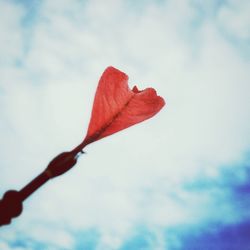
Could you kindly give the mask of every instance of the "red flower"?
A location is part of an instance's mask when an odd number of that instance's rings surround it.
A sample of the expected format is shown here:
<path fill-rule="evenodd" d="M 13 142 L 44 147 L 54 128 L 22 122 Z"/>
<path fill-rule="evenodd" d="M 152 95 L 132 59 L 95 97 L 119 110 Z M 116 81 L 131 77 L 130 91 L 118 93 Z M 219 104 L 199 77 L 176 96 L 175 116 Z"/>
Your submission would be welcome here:
<path fill-rule="evenodd" d="M 50 179 L 59 176 L 63 174 L 73 167 L 77 161 L 78 154 L 86 145 L 140 122 L 154 116 L 165 104 L 164 99 L 158 96 L 153 88 L 148 88 L 140 92 L 135 85 L 131 91 L 128 86 L 128 76 L 122 72 L 112 67 L 108 67 L 104 72 L 100 80 L 96 93 L 91 117 L 86 137 L 80 145 L 70 152 L 64 152 L 55 157 L 49 164 L 47 168 L 31 182 L 19 191 L 10 191 L 6 192 L 2 200 L 0 200 L 0 226 L 8 224 L 11 222 L 12 218 L 17 217 L 22 211 L 22 202 L 42 185 Z"/>
<path fill-rule="evenodd" d="M 141 92 L 135 85 L 131 91 L 128 86 L 128 76 L 124 73 L 112 67 L 108 67 L 101 76 L 96 92 L 92 112 L 87 134 L 84 140 L 75 150 L 81 150 L 87 145 L 91 143 L 138 123 L 150 118 L 160 111 L 160 109 L 166 104 L 163 98 L 157 95 L 156 91 L 152 88 L 147 88 Z"/>

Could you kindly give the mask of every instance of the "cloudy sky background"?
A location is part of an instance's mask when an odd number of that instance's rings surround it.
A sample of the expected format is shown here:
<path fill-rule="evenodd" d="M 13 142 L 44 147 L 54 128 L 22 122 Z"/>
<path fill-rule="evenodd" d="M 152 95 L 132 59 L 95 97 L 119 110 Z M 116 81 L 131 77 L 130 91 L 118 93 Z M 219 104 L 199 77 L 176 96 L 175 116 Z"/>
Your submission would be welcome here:
<path fill-rule="evenodd" d="M 250 73 L 250 2 L 246 0 L 174 0 L 162 1 L 102 0 L 82 1 L 78 0 L 28 1 L 0 0 L 0 136 L 1 140 L 0 163 L 0 196 L 8 189 L 18 190 L 43 170 L 51 159 L 60 152 L 69 150 L 80 143 L 86 133 L 94 95 L 99 78 L 106 67 L 111 65 L 128 74 L 131 88 L 136 83 L 140 89 L 152 86 L 166 99 L 167 106 L 154 118 L 90 145 L 86 149 L 87 154 L 81 157 L 76 167 L 63 176 L 50 182 L 25 202 L 22 216 L 0 230 L 0 249 L 9 250 L 45 249 L 56 250 L 70 249 L 123 250 L 144 249 L 148 250 L 217 249 L 250 249 L 249 233 L 250 229 Z"/>

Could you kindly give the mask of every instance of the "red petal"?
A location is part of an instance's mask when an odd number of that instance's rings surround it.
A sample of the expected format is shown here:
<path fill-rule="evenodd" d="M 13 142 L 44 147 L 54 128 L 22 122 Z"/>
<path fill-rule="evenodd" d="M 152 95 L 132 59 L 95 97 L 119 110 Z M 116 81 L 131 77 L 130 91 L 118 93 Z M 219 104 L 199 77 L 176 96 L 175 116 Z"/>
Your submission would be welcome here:
<path fill-rule="evenodd" d="M 92 142 L 117 132 L 128 127 L 143 121 L 155 115 L 165 104 L 164 99 L 156 94 L 156 91 L 152 88 L 148 88 L 142 91 L 139 91 L 136 86 L 131 91 L 128 86 L 128 76 L 124 73 L 112 67 L 108 67 L 104 72 L 99 82 L 94 101 L 91 118 L 86 136 L 82 145 L 86 145 Z"/>
<path fill-rule="evenodd" d="M 134 93 L 139 93 L 143 91 L 138 90 L 137 86 L 134 86 L 132 90 Z"/>

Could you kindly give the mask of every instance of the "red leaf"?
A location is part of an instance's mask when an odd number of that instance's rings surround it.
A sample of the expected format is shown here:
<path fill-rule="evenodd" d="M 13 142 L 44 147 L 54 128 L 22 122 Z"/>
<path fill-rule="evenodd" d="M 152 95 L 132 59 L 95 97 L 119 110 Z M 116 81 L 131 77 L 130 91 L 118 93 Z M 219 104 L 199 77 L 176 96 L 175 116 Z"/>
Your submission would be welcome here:
<path fill-rule="evenodd" d="M 138 123 L 150 118 L 156 114 L 165 104 L 164 99 L 156 94 L 156 91 L 152 88 L 146 88 L 145 90 L 139 91 L 135 85 L 131 91 L 128 86 L 128 76 L 124 73 L 112 67 L 108 67 L 102 75 L 97 88 L 93 106 L 92 113 L 86 137 L 81 145 L 81 148 L 88 144 Z"/>

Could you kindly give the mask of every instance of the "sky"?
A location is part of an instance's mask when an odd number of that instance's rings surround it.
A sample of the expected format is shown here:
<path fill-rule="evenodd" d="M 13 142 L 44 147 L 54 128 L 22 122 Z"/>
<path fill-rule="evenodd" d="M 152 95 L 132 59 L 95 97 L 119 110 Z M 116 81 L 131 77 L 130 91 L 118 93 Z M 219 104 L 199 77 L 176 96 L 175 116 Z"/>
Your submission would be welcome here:
<path fill-rule="evenodd" d="M 0 0 L 0 136 L 1 140 L 0 163 L 0 197 L 9 189 L 19 190 L 42 171 L 53 157 L 64 151 L 71 150 L 83 140 L 88 126 L 95 91 L 102 72 L 111 65 L 128 74 L 130 87 L 136 84 L 140 90 L 152 86 L 166 101 L 166 106 L 153 118 L 87 146 L 85 155 L 81 156 L 76 167 L 64 175 L 48 183 L 25 201 L 22 215 L 0 230 L 0 249 L 31 250 L 185 250 L 250 250 L 250 111 L 250 2 L 246 0 L 138 0 L 88 0 L 40 0 Z"/>

